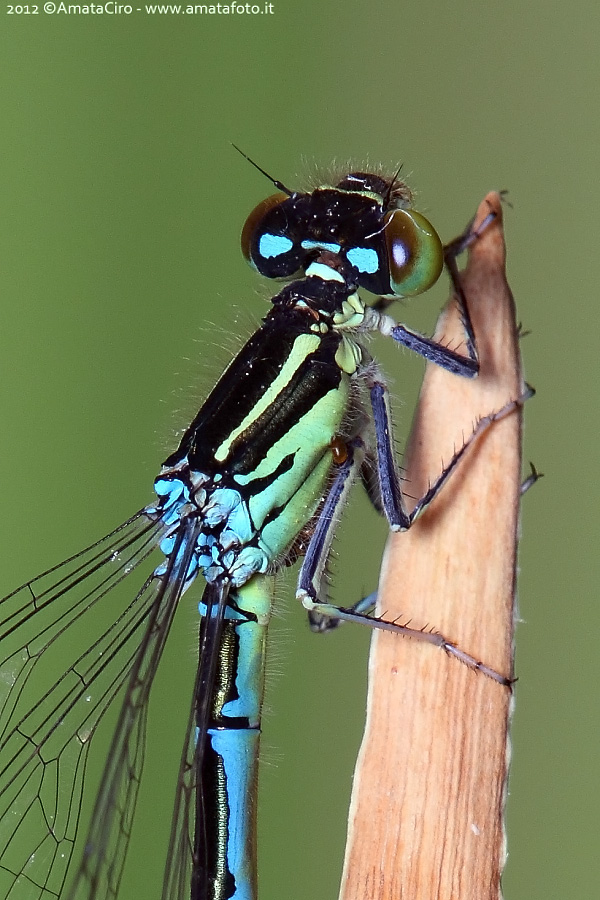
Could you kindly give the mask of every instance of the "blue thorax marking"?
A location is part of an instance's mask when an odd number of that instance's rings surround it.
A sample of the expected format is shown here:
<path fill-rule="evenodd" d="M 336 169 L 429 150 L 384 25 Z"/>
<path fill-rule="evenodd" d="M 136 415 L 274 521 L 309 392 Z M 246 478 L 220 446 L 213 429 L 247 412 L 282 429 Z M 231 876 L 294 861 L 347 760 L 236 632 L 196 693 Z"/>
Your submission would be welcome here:
<path fill-rule="evenodd" d="M 211 493 L 208 502 L 203 510 L 203 518 L 209 526 L 213 527 L 224 522 L 241 502 L 241 496 L 238 491 L 228 488 L 218 488 Z"/>
<path fill-rule="evenodd" d="M 255 534 L 247 504 L 237 489 L 221 487 L 211 489 L 205 475 L 199 474 L 192 482 L 203 486 L 195 489 L 190 500 L 190 487 L 180 478 L 159 477 L 155 483 L 155 491 L 162 501 L 159 508 L 161 519 L 166 528 L 160 543 L 160 548 L 168 560 L 173 553 L 182 516 L 188 514 L 199 513 L 205 527 L 198 535 L 185 578 L 187 589 L 200 571 L 208 583 L 213 583 L 222 577 L 227 577 L 235 588 L 246 583 L 254 574 L 266 572 L 270 559 L 262 546 L 248 546 Z M 169 564 L 165 560 L 154 571 L 158 578 L 166 573 Z M 175 564 L 182 558 L 186 547 L 181 544 Z"/>

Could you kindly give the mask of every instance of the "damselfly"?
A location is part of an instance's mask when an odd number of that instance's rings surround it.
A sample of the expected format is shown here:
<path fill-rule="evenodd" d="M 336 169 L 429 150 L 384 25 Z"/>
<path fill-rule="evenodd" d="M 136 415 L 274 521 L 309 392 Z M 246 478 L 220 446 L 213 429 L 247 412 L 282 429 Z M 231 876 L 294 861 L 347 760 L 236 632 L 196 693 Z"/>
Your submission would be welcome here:
<path fill-rule="evenodd" d="M 308 609 L 313 629 L 325 630 L 346 619 L 428 640 L 504 685 L 507 680 L 436 633 L 424 633 L 374 617 L 368 600 L 343 609 L 327 601 L 323 576 L 335 528 L 350 487 L 358 480 L 394 530 L 406 530 L 442 487 L 466 449 L 461 448 L 409 514 L 405 505 L 395 461 L 386 381 L 367 348 L 366 337 L 376 331 L 460 376 L 474 377 L 478 370 L 475 337 L 457 272 L 456 257 L 477 235 L 469 230 L 445 249 L 430 222 L 413 208 L 410 190 L 396 177 L 354 170 L 331 185 L 300 193 L 272 180 L 278 192 L 261 203 L 248 217 L 242 233 L 242 251 L 261 275 L 285 281 L 263 321 L 225 371 L 155 480 L 156 499 L 98 542 L 12 592 L 0 603 L 0 896 L 6 900 L 116 897 L 119 891 L 143 765 L 148 696 L 178 602 L 201 574 L 205 585 L 200 603 L 199 662 L 181 758 L 162 893 L 163 900 L 252 900 L 256 897 L 255 796 L 266 631 L 276 573 L 302 557 L 296 595 Z M 446 261 L 464 320 L 466 353 L 458 353 L 395 322 L 385 311 L 393 299 L 421 294 L 436 281 Z M 81 858 L 75 852 L 88 754 L 102 717 L 118 697 L 121 709 Z M 162 556 L 116 619 L 107 604 L 113 590 L 160 547 Z M 368 306 L 358 288 L 380 297 Z M 71 635 L 87 642 L 74 651 Z M 42 674 L 45 690 L 33 686 Z"/>

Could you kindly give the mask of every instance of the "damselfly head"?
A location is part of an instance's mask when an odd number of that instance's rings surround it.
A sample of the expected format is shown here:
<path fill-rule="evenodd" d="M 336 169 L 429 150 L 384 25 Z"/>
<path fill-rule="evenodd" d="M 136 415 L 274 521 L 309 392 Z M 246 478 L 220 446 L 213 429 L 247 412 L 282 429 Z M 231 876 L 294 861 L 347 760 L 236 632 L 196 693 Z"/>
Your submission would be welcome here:
<path fill-rule="evenodd" d="M 336 187 L 341 190 L 371 194 L 381 198 L 384 212 L 397 208 L 411 208 L 413 199 L 412 192 L 406 183 L 402 181 L 398 177 L 402 167 L 401 165 L 392 177 L 386 177 L 380 174 L 361 171 L 351 172 L 344 176 L 336 183 Z"/>
<path fill-rule="evenodd" d="M 360 287 L 375 294 L 394 297 L 407 297 L 424 292 L 437 280 L 443 265 L 443 247 L 435 230 L 427 219 L 412 208 L 410 191 L 398 177 L 387 178 L 375 173 L 357 171 L 345 174 L 334 186 L 323 185 L 309 192 L 277 193 L 262 201 L 250 214 L 242 230 L 241 245 L 245 258 L 264 276 L 277 279 L 304 277 L 312 263 L 323 262 L 338 271 L 351 288 Z"/>

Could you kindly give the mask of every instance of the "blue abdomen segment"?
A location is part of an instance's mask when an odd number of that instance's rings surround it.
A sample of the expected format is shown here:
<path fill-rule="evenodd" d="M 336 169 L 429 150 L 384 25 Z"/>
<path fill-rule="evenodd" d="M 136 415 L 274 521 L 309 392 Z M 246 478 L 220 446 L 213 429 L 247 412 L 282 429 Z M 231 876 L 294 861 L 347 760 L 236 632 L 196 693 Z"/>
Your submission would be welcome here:
<path fill-rule="evenodd" d="M 256 855 L 256 796 L 260 731 L 260 714 L 263 694 L 266 632 L 271 610 L 274 578 L 258 575 L 241 588 L 229 594 L 219 648 L 212 648 L 218 659 L 210 716 L 205 733 L 198 733 L 198 740 L 203 742 L 200 786 L 203 796 L 204 821 L 199 825 L 206 837 L 207 882 L 210 900 L 257 900 Z M 201 603 L 201 614 L 206 611 Z"/>
<path fill-rule="evenodd" d="M 162 521 L 161 549 L 168 559 L 155 570 L 158 576 L 177 570 L 178 555 L 184 551 L 181 533 L 194 534 L 194 547 L 185 547 L 185 590 L 200 572 L 208 583 L 200 606 L 201 624 L 200 692 L 196 703 L 197 779 L 195 879 L 191 897 L 209 900 L 256 900 L 256 799 L 261 706 L 263 697 L 266 632 L 272 602 L 273 573 L 280 567 L 299 532 L 314 515 L 330 481 L 333 462 L 332 446 L 344 429 L 350 394 L 351 366 L 340 367 L 337 356 L 343 341 L 335 333 L 313 330 L 314 317 L 299 312 L 291 325 L 282 330 L 269 323 L 252 341 L 250 360 L 244 350 L 227 372 L 182 440 L 179 451 L 168 459 L 155 485 L 160 502 L 147 513 Z M 193 530 L 184 527 L 191 518 L 197 524 Z M 237 384 L 238 366 L 245 378 Z"/>
<path fill-rule="evenodd" d="M 217 837 L 225 839 L 216 844 L 214 856 L 217 865 L 209 880 L 215 900 L 226 898 L 233 900 L 256 900 L 257 892 L 256 859 L 256 812 L 255 807 L 260 733 L 258 729 L 212 730 L 208 732 L 209 749 L 206 754 L 205 767 L 217 776 L 226 789 L 220 794 L 221 806 L 217 820 L 221 826 Z"/>

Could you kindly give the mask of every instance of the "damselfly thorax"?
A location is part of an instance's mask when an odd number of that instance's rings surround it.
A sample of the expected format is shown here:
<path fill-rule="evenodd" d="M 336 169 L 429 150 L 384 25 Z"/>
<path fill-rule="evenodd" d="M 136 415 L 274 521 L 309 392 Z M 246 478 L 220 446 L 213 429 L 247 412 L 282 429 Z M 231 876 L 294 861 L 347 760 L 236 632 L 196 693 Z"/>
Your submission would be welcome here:
<path fill-rule="evenodd" d="M 261 324 L 226 369 L 155 480 L 156 499 L 96 544 L 19 588 L 1 601 L 2 670 L 11 674 L 0 683 L 0 893 L 5 900 L 117 897 L 142 773 L 148 695 L 178 602 L 202 578 L 198 672 L 182 752 L 162 894 L 163 900 L 256 900 L 256 782 L 266 634 L 276 573 L 301 557 L 297 596 L 308 610 L 313 628 L 322 632 L 347 619 L 429 641 L 505 686 L 509 680 L 439 634 L 419 631 L 373 616 L 374 595 L 342 609 L 328 601 L 324 575 L 335 529 L 351 486 L 358 480 L 394 531 L 407 530 L 451 475 L 469 443 L 462 447 L 408 513 L 396 467 L 387 383 L 366 342 L 376 331 L 459 376 L 474 377 L 478 369 L 475 337 L 454 259 L 478 234 L 469 229 L 445 250 L 430 221 L 413 209 L 410 191 L 398 178 L 358 171 L 304 193 L 274 182 L 279 192 L 255 207 L 242 231 L 242 251 L 261 275 L 282 281 Z M 386 311 L 395 298 L 421 294 L 437 280 L 445 261 L 453 281 L 465 328 L 465 353 L 456 352 L 397 323 Z M 70 878 L 87 758 L 100 720 L 117 695 L 123 704 L 83 851 Z M 87 636 L 89 646 L 73 645 L 68 639 L 99 610 L 112 589 L 137 569 L 159 545 L 164 560 L 149 573 L 118 620 Z M 49 658 L 62 661 L 37 702 L 24 701 L 39 662 Z M 379 296 L 367 302 L 365 291 Z"/>

